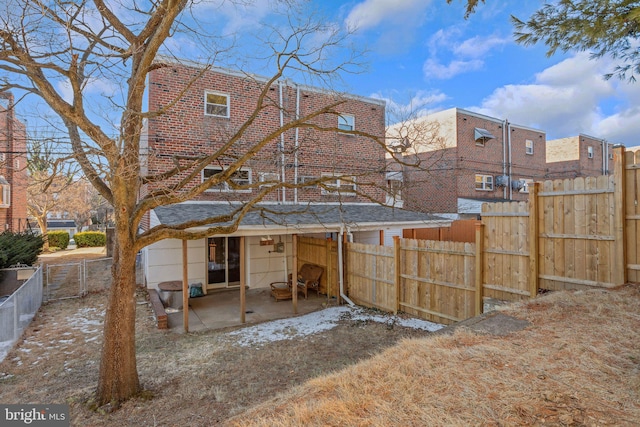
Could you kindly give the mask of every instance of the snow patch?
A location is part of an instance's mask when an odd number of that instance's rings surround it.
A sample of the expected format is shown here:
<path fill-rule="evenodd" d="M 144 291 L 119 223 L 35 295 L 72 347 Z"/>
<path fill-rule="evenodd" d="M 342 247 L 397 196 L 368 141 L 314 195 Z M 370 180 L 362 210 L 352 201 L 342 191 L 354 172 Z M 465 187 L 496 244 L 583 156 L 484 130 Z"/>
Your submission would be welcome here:
<path fill-rule="evenodd" d="M 260 345 L 267 343 L 303 337 L 329 330 L 337 326 L 340 320 L 349 319 L 359 321 L 370 321 L 398 325 L 405 327 L 424 330 L 432 332 L 441 329 L 443 325 L 418 319 L 406 319 L 393 315 L 378 315 L 362 309 L 344 306 L 329 308 L 302 316 L 268 322 L 227 333 L 237 339 L 237 344 L 244 347 Z"/>

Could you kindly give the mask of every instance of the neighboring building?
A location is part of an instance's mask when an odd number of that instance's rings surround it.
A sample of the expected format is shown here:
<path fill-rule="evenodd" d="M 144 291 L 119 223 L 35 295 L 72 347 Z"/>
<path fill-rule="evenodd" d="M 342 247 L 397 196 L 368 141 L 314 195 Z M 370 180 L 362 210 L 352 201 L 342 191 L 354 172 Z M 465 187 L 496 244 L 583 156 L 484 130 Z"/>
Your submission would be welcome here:
<path fill-rule="evenodd" d="M 572 178 L 592 176 L 607 175 L 612 174 L 613 162 L 613 144 L 606 142 L 605 140 L 583 134 L 576 136 L 546 141 L 546 159 L 548 171 L 547 176 L 548 179 Z"/>
<path fill-rule="evenodd" d="M 78 229 L 74 220 L 54 219 L 47 219 L 47 232 L 57 231 L 61 231 L 68 232 L 71 240 Z"/>
<path fill-rule="evenodd" d="M 386 207 L 387 185 L 385 149 L 364 136 L 345 132 L 360 131 L 384 141 L 385 127 L 385 101 L 351 95 L 339 95 L 317 88 L 295 84 L 288 80 L 279 80 L 267 89 L 262 111 L 236 141 L 230 140 L 251 115 L 267 79 L 215 67 L 204 72 L 200 64 L 187 65 L 167 62 L 149 74 L 148 96 L 150 112 L 172 105 L 167 113 L 149 118 L 141 143 L 143 152 L 150 153 L 142 171 L 151 175 L 165 172 L 173 167 L 175 158 L 212 155 L 230 141 L 232 149 L 225 157 L 215 156 L 215 161 L 194 178 L 185 170 L 147 186 L 141 194 L 159 193 L 186 179 L 186 191 L 225 171 L 233 161 L 233 156 L 243 156 L 253 144 L 283 127 L 288 128 L 284 134 L 269 141 L 225 182 L 184 203 L 159 207 L 150 212 L 142 223 L 143 230 L 163 224 L 171 225 L 230 213 L 274 183 L 285 183 L 290 186 L 265 195 L 258 209 L 245 217 L 232 235 L 214 235 L 188 243 L 189 282 L 203 282 L 205 290 L 239 285 L 242 276 L 249 287 L 268 287 L 271 282 L 285 280 L 292 267 L 293 234 L 336 239 L 349 238 L 356 242 L 390 244 L 392 235 L 401 235 L 402 228 L 421 228 L 447 224 L 433 216 Z M 145 249 L 146 283 L 152 288 L 162 281 L 182 278 L 181 242 L 177 240 L 162 240 Z M 335 106 L 313 118 L 312 126 L 291 126 L 291 122 L 329 105 Z M 245 275 L 240 274 L 240 256 L 244 256 Z"/>
<path fill-rule="evenodd" d="M 448 217 L 452 219 L 476 218 L 480 214 L 482 202 L 517 201 L 527 200 L 529 183 L 544 178 L 546 173 L 545 156 L 546 132 L 458 108 L 454 108 L 424 116 L 411 123 L 394 125 L 388 131 L 387 136 L 397 148 L 403 155 L 404 163 L 414 165 L 404 167 L 402 189 L 402 200 L 404 208 Z"/>
<path fill-rule="evenodd" d="M 25 125 L 15 118 L 14 99 L 12 94 L 5 92 L 0 92 L 0 232 L 8 230 L 18 232 L 28 229 L 29 225 L 27 218 L 27 181 L 26 130 Z"/>

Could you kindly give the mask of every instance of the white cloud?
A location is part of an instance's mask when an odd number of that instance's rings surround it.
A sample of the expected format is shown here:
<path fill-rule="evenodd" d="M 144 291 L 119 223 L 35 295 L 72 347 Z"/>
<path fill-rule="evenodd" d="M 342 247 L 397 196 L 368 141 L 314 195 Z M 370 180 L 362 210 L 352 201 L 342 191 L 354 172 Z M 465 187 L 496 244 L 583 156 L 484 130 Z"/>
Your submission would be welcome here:
<path fill-rule="evenodd" d="M 366 30 L 377 26 L 385 21 L 396 23 L 406 22 L 411 22 L 417 15 L 421 15 L 424 10 L 429 6 L 430 1 L 420 0 L 365 0 L 354 7 L 345 20 L 347 27 L 352 30 Z"/>
<path fill-rule="evenodd" d="M 484 58 L 494 49 L 509 43 L 509 39 L 493 35 L 483 37 L 477 36 L 459 42 L 463 32 L 460 27 L 450 27 L 439 30 L 429 38 L 427 45 L 431 56 L 423 63 L 423 71 L 425 78 L 449 79 L 457 75 L 482 69 L 485 63 Z M 442 52 L 451 57 L 448 63 L 438 59 Z"/>
<path fill-rule="evenodd" d="M 485 63 L 482 60 L 474 59 L 466 61 L 464 60 L 453 60 L 448 65 L 440 64 L 434 59 L 427 59 L 423 66 L 423 71 L 426 78 L 448 79 L 460 74 L 481 69 Z"/>
<path fill-rule="evenodd" d="M 501 47 L 511 42 L 510 38 L 504 38 L 494 35 L 484 37 L 476 36 L 466 40 L 454 47 L 453 53 L 462 57 L 473 58 L 477 58 L 486 54 L 493 49 L 497 47 Z"/>
<path fill-rule="evenodd" d="M 450 98 L 445 94 L 437 90 L 433 91 L 427 91 L 421 90 L 411 95 L 410 99 L 405 103 L 398 102 L 390 98 L 379 93 L 371 95 L 372 97 L 385 100 L 387 104 L 387 112 L 389 116 L 389 120 L 394 123 L 402 121 L 410 117 L 419 117 L 440 109 L 436 106 Z"/>
<path fill-rule="evenodd" d="M 494 117 L 506 118 L 515 123 L 545 130 L 549 139 L 571 136 L 583 133 L 603 138 L 615 143 L 623 143 L 627 145 L 637 144 L 640 133 L 640 109 L 637 105 L 640 98 L 640 87 L 630 83 L 615 80 L 605 81 L 602 76 L 612 67 L 610 61 L 589 59 L 589 53 L 578 53 L 537 74 L 532 84 L 507 85 L 497 89 L 482 102 L 481 106 L 468 108 Z M 614 112 L 606 112 L 606 104 L 612 100 L 619 104 L 621 100 L 627 104 Z"/>

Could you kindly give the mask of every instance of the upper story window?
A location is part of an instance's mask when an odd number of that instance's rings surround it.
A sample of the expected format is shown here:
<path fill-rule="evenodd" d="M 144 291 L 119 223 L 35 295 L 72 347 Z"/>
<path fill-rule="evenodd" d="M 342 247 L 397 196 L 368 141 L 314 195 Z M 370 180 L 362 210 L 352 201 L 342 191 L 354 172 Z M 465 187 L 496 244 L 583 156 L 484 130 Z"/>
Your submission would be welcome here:
<path fill-rule="evenodd" d="M 476 190 L 483 191 L 492 191 L 494 188 L 494 183 L 493 176 L 491 175 L 475 174 L 475 182 Z"/>
<path fill-rule="evenodd" d="M 481 128 L 474 128 L 474 138 L 476 145 L 480 146 L 484 146 L 486 142 L 492 139 L 495 139 L 495 136 L 485 129 Z"/>
<path fill-rule="evenodd" d="M 328 180 L 323 181 L 322 188 L 322 195 L 335 195 L 337 194 L 349 196 L 356 196 L 356 186 L 355 177 L 336 177 L 331 174 L 323 174 L 322 178 L 331 177 L 333 178 Z"/>
<path fill-rule="evenodd" d="M 588 158 L 591 159 L 594 157 L 594 148 L 592 146 L 588 146 L 590 147 L 587 147 L 588 154 Z"/>
<path fill-rule="evenodd" d="M 229 118 L 229 95 L 215 92 L 211 92 L 205 91 L 205 115 Z"/>
<path fill-rule="evenodd" d="M 247 186 L 252 184 L 252 177 L 251 170 L 246 169 L 242 169 L 235 172 L 231 177 L 229 182 L 223 182 L 217 185 L 211 186 L 207 191 L 229 192 L 233 191 L 238 192 L 249 192 L 252 190 L 248 188 L 240 189 L 233 187 L 235 186 Z M 223 171 L 224 169 L 220 167 L 206 167 L 202 172 L 202 180 L 203 182 L 209 178 Z"/>
<path fill-rule="evenodd" d="M 338 129 L 342 131 L 351 131 L 355 130 L 355 118 L 353 115 L 345 114 L 341 114 L 339 115 L 338 116 Z"/>
<path fill-rule="evenodd" d="M 526 140 L 525 143 L 525 153 L 531 155 L 534 153 L 534 145 L 532 140 Z"/>
<path fill-rule="evenodd" d="M 276 184 L 280 181 L 279 174 L 275 173 L 270 173 L 264 172 L 259 174 L 259 177 L 260 187 L 270 187 Z"/>
<path fill-rule="evenodd" d="M 10 185 L 6 179 L 2 176 L 0 176 L 0 207 L 4 208 L 9 207 L 11 203 L 10 194 Z"/>

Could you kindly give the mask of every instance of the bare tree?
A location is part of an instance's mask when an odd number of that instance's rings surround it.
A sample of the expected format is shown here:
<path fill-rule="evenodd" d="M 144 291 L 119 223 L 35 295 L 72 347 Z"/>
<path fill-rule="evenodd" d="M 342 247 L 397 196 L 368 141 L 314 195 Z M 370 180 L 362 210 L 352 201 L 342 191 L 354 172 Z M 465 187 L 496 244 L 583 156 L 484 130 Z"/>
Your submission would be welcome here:
<path fill-rule="evenodd" d="M 156 59 L 159 53 L 169 54 L 179 35 L 186 32 L 202 48 L 216 46 L 216 52 L 200 52 L 200 58 L 216 58 L 233 44 L 219 34 L 208 34 L 200 29 L 198 18 L 203 14 L 188 8 L 200 6 L 187 0 L 161 0 L 150 2 L 31 0 L 7 0 L 0 16 L 0 89 L 17 91 L 43 99 L 59 117 L 67 130 L 72 153 L 88 180 L 114 209 L 115 239 L 113 278 L 104 325 L 104 338 L 96 400 L 99 405 L 126 400 L 140 391 L 135 352 L 135 254 L 144 247 L 165 238 L 194 239 L 236 231 L 240 220 L 268 193 L 303 185 L 331 185 L 331 178 L 320 177 L 307 183 L 274 182 L 268 186 L 251 185 L 256 194 L 229 215 L 192 221 L 173 226 L 159 225 L 139 234 L 139 224 L 149 211 L 161 206 L 191 199 L 212 187 L 223 184 L 243 188 L 232 178 L 241 167 L 284 133 L 296 129 L 311 129 L 315 132 L 338 132 L 337 125 L 322 126 L 318 118 L 329 115 L 335 118 L 343 100 L 340 96 L 326 97 L 329 101 L 313 110 L 302 112 L 250 144 L 243 145 L 243 133 L 268 108 L 282 108 L 272 97 L 270 88 L 282 78 L 293 76 L 306 82 L 313 81 L 330 88 L 334 78 L 357 62 L 351 51 L 342 49 L 346 38 L 337 27 L 297 17 L 294 2 L 284 1 L 278 6 L 286 7 L 285 18 L 267 34 L 264 62 L 272 72 L 270 78 L 260 84 L 254 107 L 243 125 L 221 136 L 221 143 L 213 152 L 172 158 L 164 170 L 145 173 L 146 156 L 140 152 L 144 121 L 165 113 L 176 106 L 179 96 L 156 111 L 144 111 L 145 81 L 150 72 L 167 66 Z M 197 180 L 204 168 L 222 158 L 227 159 L 228 167 L 202 181 Z M 354 131 L 349 131 L 385 148 L 384 139 Z M 90 97 L 98 88 L 106 92 L 99 99 Z M 204 231 L 192 232 L 190 228 L 215 224 Z M 196 73 L 184 86 L 194 84 L 202 74 Z M 155 191 L 142 192 L 147 187 Z"/>
<path fill-rule="evenodd" d="M 47 235 L 47 219 L 51 213 L 63 208 L 66 194 L 73 182 L 75 175 L 78 171 L 77 163 L 71 162 L 72 158 L 58 151 L 61 144 L 52 139 L 31 139 L 27 145 L 28 156 L 27 163 L 27 168 L 29 175 L 29 180 L 27 188 L 27 210 L 30 216 L 35 218 L 43 235 Z M 43 250 L 47 251 L 49 247 L 49 241 L 45 238 Z"/>

